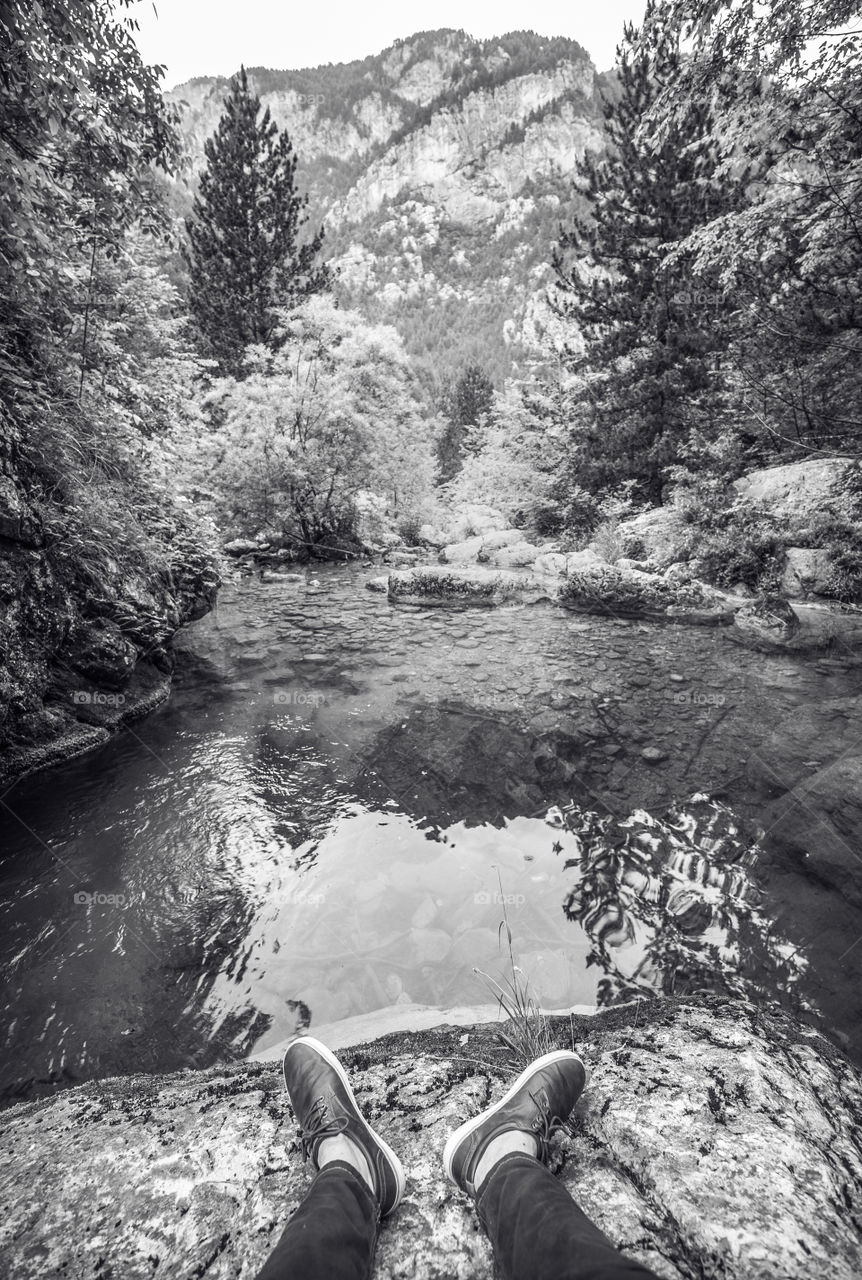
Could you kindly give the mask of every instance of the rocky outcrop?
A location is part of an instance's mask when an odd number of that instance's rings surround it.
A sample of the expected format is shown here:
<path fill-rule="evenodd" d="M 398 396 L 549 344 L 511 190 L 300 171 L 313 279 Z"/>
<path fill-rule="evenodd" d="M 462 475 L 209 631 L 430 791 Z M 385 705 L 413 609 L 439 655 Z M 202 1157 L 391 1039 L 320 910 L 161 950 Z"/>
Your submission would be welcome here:
<path fill-rule="evenodd" d="M 172 543 L 161 563 L 141 561 L 133 571 L 105 557 L 99 561 L 98 580 L 81 555 L 70 554 L 62 540 L 44 538 L 37 498 L 11 447 L 1 451 L 2 472 L 0 490 L 0 785 L 7 786 L 26 772 L 73 757 L 106 741 L 117 728 L 156 707 L 168 695 L 173 661 L 170 645 L 176 630 L 211 609 L 220 579 L 213 556 L 199 546 L 177 520 Z"/>
<path fill-rule="evenodd" d="M 324 249 L 337 269 L 339 294 L 378 323 L 389 319 L 411 343 L 420 326 L 427 357 L 443 379 L 456 378 L 463 356 L 462 332 L 494 354 L 499 369 L 521 359 L 522 343 L 533 349 L 558 322 L 545 297 L 553 275 L 545 246 L 557 232 L 578 156 L 603 147 L 603 125 L 598 90 L 602 81 L 585 50 L 573 40 L 549 39 L 524 30 L 498 39 L 476 40 L 462 30 L 423 31 L 359 62 L 298 70 L 249 69 L 248 80 L 279 128 L 288 132 L 298 159 L 298 188 L 308 192 L 311 223 L 328 227 Z M 176 87 L 168 97 L 180 108 L 187 151 L 195 174 L 203 167 L 205 141 L 216 128 L 230 84 L 227 77 L 200 77 Z M 189 193 L 177 191 L 183 205 Z M 435 311 L 442 324 L 428 320 Z"/>
<path fill-rule="evenodd" d="M 588 1087 L 555 1151 L 554 1166 L 566 1188 L 620 1248 L 667 1280 L 719 1275 L 728 1280 L 810 1280 L 812 1275 L 854 1280 L 862 1268 L 859 1125 L 862 1082 L 857 1071 L 817 1033 L 778 1014 L 759 1012 L 747 1004 L 713 998 L 697 1003 L 654 1001 L 550 1023 L 553 1041 L 580 1051 L 592 1073 Z M 137 1076 L 92 1083 L 6 1112 L 2 1141 L 0 1269 L 15 1280 L 57 1275 L 145 1277 L 205 1275 L 211 1279 L 254 1276 L 310 1183 L 277 1065 L 256 1063 L 170 1076 Z M 471 1206 L 445 1179 L 439 1153 L 450 1129 L 503 1092 L 516 1069 L 492 1027 L 398 1034 L 340 1053 L 368 1118 L 401 1155 L 408 1177 L 406 1198 L 380 1232 L 375 1276 L 492 1280 L 492 1253 Z"/>
<path fill-rule="evenodd" d="M 749 473 L 733 483 L 739 500 L 750 506 L 758 507 L 780 517 L 787 517 L 797 520 L 818 514 L 827 503 L 841 500 L 858 471 L 858 464 L 849 458 L 838 457 L 829 459 L 811 459 L 765 468 Z"/>
<path fill-rule="evenodd" d="M 593 94 L 595 72 L 587 59 L 580 63 L 562 62 L 552 70 L 519 76 L 499 86 L 479 89 L 463 98 L 456 110 L 440 109 L 426 126 L 415 130 L 371 164 L 330 214 L 331 222 L 358 222 L 406 189 L 419 191 L 449 219 L 470 225 L 496 216 L 503 201 L 519 193 L 526 181 L 554 171 L 571 172 L 576 158 L 603 145 L 598 128 L 569 102 L 553 110 L 553 128 L 543 119 L 541 124 L 527 125 L 518 143 L 508 142 L 509 128 L 576 92 L 588 100 Z"/>

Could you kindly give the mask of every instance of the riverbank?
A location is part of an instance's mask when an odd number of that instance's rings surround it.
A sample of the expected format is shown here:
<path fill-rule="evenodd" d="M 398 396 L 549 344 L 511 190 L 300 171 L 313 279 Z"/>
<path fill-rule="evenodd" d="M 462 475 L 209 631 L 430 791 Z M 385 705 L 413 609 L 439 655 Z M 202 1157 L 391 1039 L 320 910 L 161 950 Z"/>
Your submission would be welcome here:
<path fill-rule="evenodd" d="M 719 1274 L 727 1280 L 802 1280 L 827 1271 L 834 1280 L 854 1280 L 862 1267 L 859 1202 L 862 1166 L 858 1135 L 862 1094 L 861 1077 L 823 1037 L 780 1014 L 755 1010 L 744 1002 L 710 998 L 683 1002 L 658 1000 L 552 1024 L 556 1041 L 565 1047 L 575 1045 L 590 1069 L 590 1081 L 567 1132 L 558 1139 L 555 1166 L 564 1185 L 618 1246 L 668 1280 Z M 0 1262 L 5 1273 L 21 1280 L 69 1272 L 84 1277 L 110 1272 L 131 1280 L 162 1274 L 252 1278 L 310 1183 L 277 1064 L 249 1063 L 226 1068 L 101 1081 L 7 1111 L 4 1117 Z M 514 1071 L 492 1029 L 444 1027 L 419 1033 L 398 1033 L 340 1052 L 369 1120 L 399 1152 L 408 1174 L 407 1196 L 380 1234 L 375 1274 L 381 1280 L 397 1276 L 491 1279 L 492 1255 L 471 1206 L 444 1178 L 439 1153 L 450 1129 L 504 1091 Z"/>

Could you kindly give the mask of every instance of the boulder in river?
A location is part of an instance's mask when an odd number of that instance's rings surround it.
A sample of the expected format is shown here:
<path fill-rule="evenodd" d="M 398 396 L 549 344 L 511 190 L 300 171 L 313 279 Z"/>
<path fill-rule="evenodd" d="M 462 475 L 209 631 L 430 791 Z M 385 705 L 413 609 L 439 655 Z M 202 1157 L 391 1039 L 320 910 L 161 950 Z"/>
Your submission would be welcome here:
<path fill-rule="evenodd" d="M 408 603 L 429 606 L 457 603 L 491 606 L 504 603 L 529 602 L 553 597 L 554 592 L 543 581 L 522 573 L 477 565 L 463 566 L 437 565 L 393 572 L 389 577 L 389 598 L 396 603 Z"/>
<path fill-rule="evenodd" d="M 725 598 L 702 583 L 685 583 L 631 569 L 622 569 L 614 565 L 599 563 L 570 571 L 560 590 L 559 599 L 565 606 L 590 612 L 625 617 L 666 618 L 695 623 L 730 623 L 734 613 Z"/>
<path fill-rule="evenodd" d="M 771 651 L 786 647 L 800 629 L 800 620 L 787 600 L 776 594 L 765 594 L 738 610 L 734 619 L 733 638 L 756 648 Z"/>
<path fill-rule="evenodd" d="M 667 1280 L 709 1275 L 729 1280 L 856 1280 L 862 1269 L 859 1190 L 862 1171 L 858 1138 L 862 1085 L 859 1073 L 820 1034 L 779 1013 L 759 1012 L 744 1002 L 712 997 L 696 1001 L 648 1000 L 595 1015 L 549 1020 L 554 1042 L 578 1049 L 590 1069 L 590 1082 L 555 1150 L 554 1165 L 563 1184 L 619 1248 Z M 277 1063 L 244 1063 L 171 1075 L 140 1075 L 91 1083 L 5 1112 L 2 1139 L 0 1271 L 19 1280 L 65 1275 L 151 1280 L 152 1275 L 253 1278 L 307 1189 L 312 1172 L 301 1161 L 294 1122 Z M 450 1130 L 505 1091 L 515 1071 L 493 1028 L 459 1026 L 418 1033 L 397 1033 L 340 1053 L 368 1119 L 400 1154 L 408 1177 L 405 1200 L 381 1230 L 374 1276 L 492 1280 L 492 1253 L 471 1205 L 444 1177 L 440 1150 Z"/>
<path fill-rule="evenodd" d="M 223 551 L 228 555 L 232 557 L 241 557 L 259 552 L 269 547 L 269 544 L 264 544 L 251 539 L 240 538 L 236 538 L 223 545 Z"/>

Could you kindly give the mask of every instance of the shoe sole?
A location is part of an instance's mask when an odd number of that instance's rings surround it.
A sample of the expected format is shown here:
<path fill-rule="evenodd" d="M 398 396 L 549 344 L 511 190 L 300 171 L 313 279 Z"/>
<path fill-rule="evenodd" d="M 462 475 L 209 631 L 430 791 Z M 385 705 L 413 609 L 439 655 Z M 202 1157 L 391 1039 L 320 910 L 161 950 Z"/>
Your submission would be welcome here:
<path fill-rule="evenodd" d="M 392 1212 L 402 1200 L 406 1184 L 405 1174 L 399 1158 L 389 1146 L 371 1127 L 365 1119 L 357 1103 L 348 1078 L 341 1064 L 332 1052 L 321 1042 L 310 1036 L 303 1035 L 292 1041 L 285 1052 L 282 1064 L 284 1082 L 287 1089 L 287 1080 L 285 1066 L 288 1054 L 293 1044 L 298 1042 L 313 1046 L 320 1055 L 337 1073 L 356 1111 L 359 1120 L 378 1147 L 383 1151 L 395 1174 L 397 1190 L 394 1202 L 387 1214 Z"/>
<path fill-rule="evenodd" d="M 570 1061 L 574 1058 L 585 1072 L 584 1088 L 588 1079 L 586 1068 L 579 1056 L 567 1050 L 557 1050 L 538 1058 L 525 1069 L 502 1098 L 477 1116 L 472 1118 L 464 1123 L 449 1136 L 444 1147 L 443 1159 L 446 1175 L 455 1185 L 459 1185 L 452 1172 L 453 1159 L 456 1151 L 461 1142 L 479 1127 L 490 1117 L 503 1108 L 531 1077 L 546 1066 L 559 1061 Z"/>

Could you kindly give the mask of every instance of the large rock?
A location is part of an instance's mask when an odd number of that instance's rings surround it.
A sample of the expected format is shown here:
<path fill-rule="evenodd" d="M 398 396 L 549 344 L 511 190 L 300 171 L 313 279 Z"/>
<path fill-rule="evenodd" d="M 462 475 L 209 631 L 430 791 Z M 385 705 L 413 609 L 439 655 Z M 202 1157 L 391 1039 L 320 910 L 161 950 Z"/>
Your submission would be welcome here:
<path fill-rule="evenodd" d="M 862 757 L 858 752 L 840 757 L 827 767 L 816 771 L 796 785 L 764 812 L 763 821 L 768 830 L 768 847 L 774 860 L 803 866 L 807 874 L 838 889 L 844 898 L 862 905 L 862 857 L 858 834 L 862 827 Z"/>
<path fill-rule="evenodd" d="M 503 548 L 523 543 L 523 533 L 515 529 L 503 529 L 475 535 L 461 542 L 448 544 L 441 551 L 440 559 L 445 562 L 461 564 L 492 561 L 496 564 L 495 554 Z"/>
<path fill-rule="evenodd" d="M 232 557 L 239 557 L 253 554 L 267 548 L 270 544 L 264 544 L 252 539 L 241 538 L 237 538 L 228 542 L 223 545 L 223 551 L 228 555 Z"/>
<path fill-rule="evenodd" d="M 71 666 L 88 680 L 111 691 L 116 691 L 125 687 L 134 669 L 138 656 L 136 647 L 126 639 L 118 625 L 111 620 L 101 620 L 95 623 L 79 625 L 69 636 L 64 651 Z"/>
<path fill-rule="evenodd" d="M 787 647 L 793 640 L 800 628 L 800 619 L 788 602 L 782 596 L 766 594 L 745 605 L 736 613 L 731 637 L 751 647 L 766 651 L 780 650 Z"/>
<path fill-rule="evenodd" d="M 828 550 L 820 548 L 806 548 L 788 547 L 786 551 L 786 561 L 781 582 L 782 591 L 790 598 L 804 598 L 811 594 L 829 595 L 834 577 L 834 569 L 831 556 Z"/>
<path fill-rule="evenodd" d="M 99 561 L 74 543 L 47 551 L 40 546 L 41 530 L 30 518 L 40 503 L 48 502 L 34 477 L 0 431 L 0 516 L 5 510 L 0 567 L 0 790 L 25 774 L 72 757 L 105 741 L 117 727 L 154 708 L 167 696 L 173 660 L 169 645 L 178 628 L 211 609 L 220 579 L 215 556 L 183 522 L 179 511 L 172 517 L 158 556 L 144 554 L 135 568 L 112 557 L 102 545 Z M 56 507 L 51 518 L 61 532 L 65 513 Z"/>
<path fill-rule="evenodd" d="M 491 551 L 488 555 L 488 561 L 493 565 L 503 568 L 519 568 L 532 567 L 541 552 L 541 548 L 524 540 L 520 540 L 512 544 Z"/>
<path fill-rule="evenodd" d="M 858 472 L 858 466 L 851 458 L 839 457 L 830 459 L 810 459 L 762 469 L 750 473 L 734 482 L 734 487 L 739 498 L 747 504 L 759 507 L 777 516 L 791 517 L 795 520 L 818 514 L 825 504 L 841 500 L 851 480 Z"/>
<path fill-rule="evenodd" d="M 862 1094 L 860 1075 L 821 1035 L 778 1014 L 756 1013 L 748 1004 L 711 998 L 700 1002 L 656 1001 L 551 1023 L 553 1042 L 580 1050 L 592 1074 L 568 1131 L 557 1139 L 555 1166 L 562 1183 L 619 1248 L 668 1280 L 708 1275 L 730 1280 L 855 1280 L 861 1272 L 859 1119 Z M 258 1063 L 166 1076 L 145 1075 L 90 1084 L 6 1111 L 2 1139 L 0 1271 L 18 1280 L 64 1275 L 149 1280 L 154 1275 L 252 1280 L 309 1185 L 310 1171 L 300 1162 L 295 1125 L 276 1063 Z M 505 1091 L 515 1071 L 492 1028 L 459 1028 L 396 1035 L 341 1053 L 367 1117 L 401 1156 L 408 1178 L 405 1201 L 382 1228 L 374 1271 L 379 1280 L 396 1277 L 492 1280 L 492 1253 L 470 1204 L 443 1175 L 440 1150 L 452 1128 Z"/>
<path fill-rule="evenodd" d="M 729 623 L 734 613 L 721 595 L 703 584 L 670 581 L 660 576 L 628 569 L 621 569 L 614 565 L 599 563 L 570 571 L 561 588 L 559 598 L 564 605 L 589 612 L 625 617 L 665 618 L 696 623 Z"/>
<path fill-rule="evenodd" d="M 625 555 L 637 560 L 648 560 L 661 569 L 678 560 L 682 531 L 678 517 L 671 507 L 659 507 L 645 510 L 632 518 L 621 522 L 618 527 L 618 535 Z"/>
<path fill-rule="evenodd" d="M 450 543 L 443 547 L 440 553 L 440 560 L 445 563 L 462 564 L 475 563 L 484 545 L 484 538 L 480 535 L 475 535 L 461 542 Z"/>
<path fill-rule="evenodd" d="M 419 568 L 393 572 L 389 577 L 389 598 L 396 603 L 430 606 L 455 603 L 490 606 L 515 602 L 525 603 L 554 597 L 554 590 L 539 579 L 511 570 L 494 569 L 478 565 L 464 566 L 421 566 Z"/>

